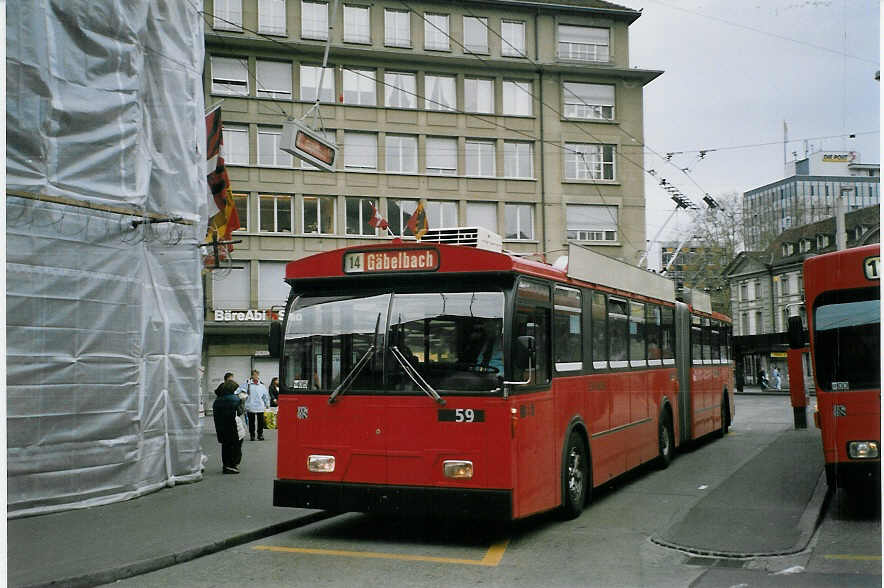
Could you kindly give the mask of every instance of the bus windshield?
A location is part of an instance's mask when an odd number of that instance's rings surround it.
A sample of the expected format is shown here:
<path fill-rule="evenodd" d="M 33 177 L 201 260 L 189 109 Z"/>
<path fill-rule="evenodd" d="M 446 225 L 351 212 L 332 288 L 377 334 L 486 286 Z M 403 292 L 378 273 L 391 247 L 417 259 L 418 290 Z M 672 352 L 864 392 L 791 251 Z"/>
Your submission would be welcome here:
<path fill-rule="evenodd" d="M 878 344 L 880 339 L 880 302 L 877 288 L 860 290 L 834 292 L 823 294 L 817 300 L 814 312 L 814 337 L 815 349 L 814 356 L 817 381 L 822 390 L 833 390 L 833 382 L 846 383 L 848 389 L 880 388 L 880 352 Z"/>
<path fill-rule="evenodd" d="M 343 383 L 347 393 L 424 393 L 416 380 L 422 379 L 439 393 L 474 392 L 492 392 L 499 388 L 498 376 L 503 376 L 502 333 L 504 310 L 504 297 L 501 291 L 453 291 L 428 293 L 392 293 L 345 296 L 301 296 L 288 315 L 285 337 L 286 386 L 296 392 L 303 391 L 332 394 Z M 410 376 L 401 361 L 406 361 L 421 378 Z"/>

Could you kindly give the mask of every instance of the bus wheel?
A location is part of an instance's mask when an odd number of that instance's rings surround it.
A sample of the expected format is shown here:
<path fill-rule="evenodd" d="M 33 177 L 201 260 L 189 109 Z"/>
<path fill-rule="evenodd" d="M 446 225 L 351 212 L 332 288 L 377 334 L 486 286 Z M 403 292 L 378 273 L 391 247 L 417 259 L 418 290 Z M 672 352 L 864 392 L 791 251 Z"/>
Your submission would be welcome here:
<path fill-rule="evenodd" d="M 674 431 L 672 426 L 672 422 L 670 414 L 667 409 L 659 421 L 658 432 L 659 453 L 657 460 L 659 468 L 664 469 L 668 467 L 673 458 L 674 444 Z"/>
<path fill-rule="evenodd" d="M 584 445 L 583 440 L 578 432 L 572 431 L 569 437 L 562 469 L 562 479 L 563 499 L 561 509 L 561 518 L 565 520 L 573 519 L 579 516 L 583 509 L 589 489 L 589 466 L 587 456 L 587 451 Z"/>

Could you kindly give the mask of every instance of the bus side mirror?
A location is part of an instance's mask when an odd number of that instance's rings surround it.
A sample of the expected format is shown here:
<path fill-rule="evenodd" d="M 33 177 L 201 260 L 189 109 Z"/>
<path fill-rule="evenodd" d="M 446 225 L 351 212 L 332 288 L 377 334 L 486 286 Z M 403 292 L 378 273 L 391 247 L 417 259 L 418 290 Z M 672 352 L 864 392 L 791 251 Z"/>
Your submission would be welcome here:
<path fill-rule="evenodd" d="M 788 320 L 788 335 L 789 347 L 792 349 L 800 349 L 805 347 L 804 332 L 801 316 L 790 316 Z"/>
<path fill-rule="evenodd" d="M 268 348 L 270 357 L 276 358 L 280 357 L 282 337 L 282 325 L 280 321 L 272 321 L 270 325 Z"/>

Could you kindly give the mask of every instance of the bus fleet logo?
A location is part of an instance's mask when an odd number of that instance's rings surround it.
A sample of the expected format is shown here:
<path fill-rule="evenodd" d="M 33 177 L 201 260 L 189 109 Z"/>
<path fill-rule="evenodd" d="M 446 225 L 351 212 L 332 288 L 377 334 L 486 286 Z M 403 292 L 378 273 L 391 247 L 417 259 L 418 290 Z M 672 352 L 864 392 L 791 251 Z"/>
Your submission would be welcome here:
<path fill-rule="evenodd" d="M 352 252 L 344 254 L 344 273 L 408 272 L 413 271 L 433 271 L 439 268 L 439 255 L 435 249 L 414 249 L 410 250 L 365 252 Z"/>
<path fill-rule="evenodd" d="M 879 256 L 873 256 L 865 259 L 863 263 L 865 277 L 870 280 L 880 280 L 879 267 L 880 260 Z"/>

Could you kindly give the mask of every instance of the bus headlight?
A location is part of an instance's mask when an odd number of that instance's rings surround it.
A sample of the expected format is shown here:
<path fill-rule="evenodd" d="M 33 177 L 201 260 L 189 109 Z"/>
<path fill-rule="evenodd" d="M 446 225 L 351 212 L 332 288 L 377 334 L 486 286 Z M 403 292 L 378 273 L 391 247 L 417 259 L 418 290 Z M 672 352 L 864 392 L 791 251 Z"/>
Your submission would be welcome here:
<path fill-rule="evenodd" d="M 308 471 L 320 473 L 329 473 L 334 471 L 335 467 L 335 457 L 328 455 L 308 455 L 307 465 Z"/>
<path fill-rule="evenodd" d="M 878 441 L 854 441 L 848 443 L 848 453 L 850 458 L 855 459 L 873 459 L 879 457 Z"/>
<path fill-rule="evenodd" d="M 473 476 L 473 464 L 471 461 L 461 460 L 445 460 L 443 463 L 443 473 L 445 477 L 456 479 L 471 479 Z"/>

